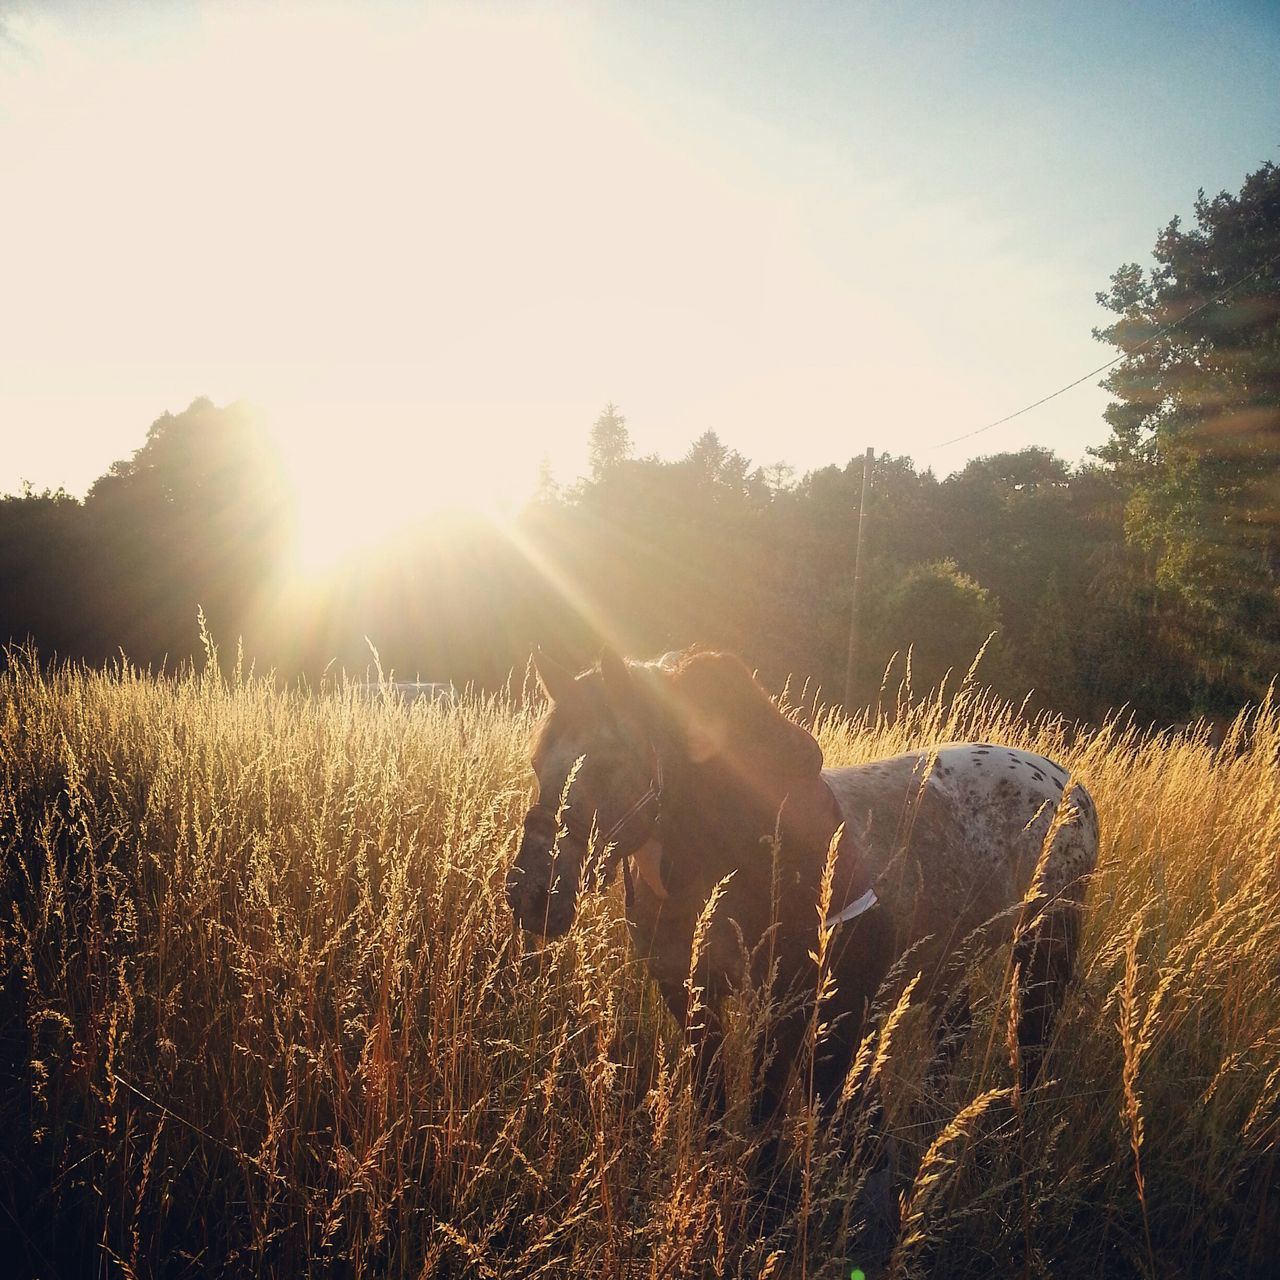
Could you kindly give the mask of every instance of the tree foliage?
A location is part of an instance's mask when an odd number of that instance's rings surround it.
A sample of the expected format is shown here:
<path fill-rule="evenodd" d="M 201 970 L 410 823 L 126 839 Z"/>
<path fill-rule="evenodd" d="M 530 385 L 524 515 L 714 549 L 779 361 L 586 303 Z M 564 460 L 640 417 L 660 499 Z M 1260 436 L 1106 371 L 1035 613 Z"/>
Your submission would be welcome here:
<path fill-rule="evenodd" d="M 740 650 L 775 685 L 792 675 L 832 694 L 843 689 L 863 458 L 813 471 L 792 484 L 779 468 L 759 468 L 706 431 L 678 461 L 623 457 L 566 492 L 545 483 L 509 538 L 481 519 L 425 519 L 414 534 L 318 591 L 291 594 L 279 566 L 285 520 L 275 467 L 246 410 L 197 401 L 185 413 L 160 417 L 135 455 L 114 465 L 81 503 L 63 494 L 23 494 L 0 500 L 0 636 L 37 640 L 43 652 L 101 660 L 120 650 L 143 664 L 178 660 L 198 649 L 197 608 L 224 641 L 244 636 L 248 655 L 287 674 L 320 675 L 331 661 L 361 670 L 373 640 L 385 667 L 426 678 L 500 684 L 538 642 L 574 660 L 587 660 L 604 639 L 642 656 L 698 641 Z M 921 693 L 951 671 L 953 688 L 993 631 L 979 675 L 1007 694 L 1088 719 L 1124 703 L 1151 719 L 1178 719 L 1242 696 L 1236 668 L 1219 650 L 1213 662 L 1188 614 L 1157 581 L 1152 553 L 1124 535 L 1134 482 L 1121 467 L 1092 464 L 1073 469 L 1043 448 L 979 458 L 943 482 L 901 456 L 876 458 L 865 542 L 862 657 L 854 691 L 858 701 L 874 701 L 889 658 L 911 651 L 913 685 Z"/>
<path fill-rule="evenodd" d="M 922 691 L 941 686 L 945 679 L 953 686 L 963 677 L 979 653 L 983 652 L 983 674 L 986 681 L 999 680 L 1002 672 L 999 638 L 1002 627 L 999 606 L 989 591 L 959 569 L 952 559 L 913 566 L 883 597 L 874 633 L 884 670 L 895 655 L 909 658 L 912 688 Z M 898 647 L 906 637 L 912 637 L 905 656 Z"/>
<path fill-rule="evenodd" d="M 1119 317 L 1096 336 L 1118 347 L 1123 356 L 1104 383 L 1116 398 L 1106 413 L 1113 435 L 1098 455 L 1133 482 L 1126 517 L 1129 537 L 1153 555 L 1157 581 L 1193 615 L 1198 644 L 1211 659 L 1225 651 L 1255 689 L 1274 672 L 1274 647 L 1259 638 L 1280 634 L 1280 167 L 1268 163 L 1246 179 L 1239 194 L 1200 195 L 1195 207 L 1195 227 L 1186 231 L 1175 217 L 1159 235 L 1150 272 L 1133 263 L 1120 268 L 1099 300 Z"/>
<path fill-rule="evenodd" d="M 592 480 L 599 482 L 615 471 L 632 453 L 632 444 L 625 418 L 613 403 L 609 403 L 593 424 L 588 443 L 589 466 Z"/>
<path fill-rule="evenodd" d="M 36 639 L 44 649 L 101 660 L 122 650 L 141 661 L 157 663 L 191 653 L 195 613 L 202 607 L 217 634 L 235 636 L 247 630 L 260 595 L 269 589 L 278 572 L 287 512 L 280 469 L 249 409 L 241 404 L 221 409 L 200 398 L 179 415 L 164 414 L 149 427 L 144 444 L 128 459 L 117 461 L 91 488 L 83 504 L 63 494 L 27 494 L 0 500 L 4 553 L 0 581 L 0 639 Z"/>

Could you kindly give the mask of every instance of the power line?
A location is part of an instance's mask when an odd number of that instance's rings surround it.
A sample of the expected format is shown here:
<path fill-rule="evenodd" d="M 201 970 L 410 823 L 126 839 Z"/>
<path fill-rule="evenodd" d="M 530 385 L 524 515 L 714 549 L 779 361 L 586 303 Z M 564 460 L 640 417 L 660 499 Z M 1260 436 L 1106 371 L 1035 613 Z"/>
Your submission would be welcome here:
<path fill-rule="evenodd" d="M 1270 267 L 1280 261 L 1280 253 L 1278 253 L 1179 318 L 1163 326 L 1129 351 L 1123 353 L 1052 392 L 1017 410 L 985 425 L 927 447 L 923 452 L 927 453 L 976 436 L 1025 414 L 1052 400 L 1127 358 L 1141 351 L 1209 307 L 1220 301 Z"/>

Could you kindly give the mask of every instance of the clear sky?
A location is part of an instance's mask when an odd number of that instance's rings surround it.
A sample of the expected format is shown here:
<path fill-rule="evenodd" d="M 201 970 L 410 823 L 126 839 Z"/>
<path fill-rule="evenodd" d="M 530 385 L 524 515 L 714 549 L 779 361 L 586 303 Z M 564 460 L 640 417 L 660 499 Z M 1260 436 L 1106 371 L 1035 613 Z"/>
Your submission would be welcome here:
<path fill-rule="evenodd" d="M 1011 424 L 945 449 L 933 445 L 1019 407 L 1110 357 L 1089 331 L 1106 317 L 1093 300 L 1120 262 L 1147 259 L 1159 226 L 1190 211 L 1198 188 L 1230 189 L 1280 150 L 1280 8 L 1274 3 L 698 3 L 450 5 L 0 3 L 0 492 L 30 481 L 79 493 L 116 458 L 129 456 L 154 418 L 199 396 L 260 404 L 304 488 L 331 497 L 358 485 L 391 508 L 429 490 L 516 491 L 545 455 L 564 481 L 583 467 L 585 433 L 606 400 L 622 406 L 639 451 L 676 457 L 708 427 L 758 463 L 841 464 L 870 444 L 949 473 L 973 455 L 1042 442 L 1074 460 L 1105 437 L 1103 392 L 1087 384 Z"/>

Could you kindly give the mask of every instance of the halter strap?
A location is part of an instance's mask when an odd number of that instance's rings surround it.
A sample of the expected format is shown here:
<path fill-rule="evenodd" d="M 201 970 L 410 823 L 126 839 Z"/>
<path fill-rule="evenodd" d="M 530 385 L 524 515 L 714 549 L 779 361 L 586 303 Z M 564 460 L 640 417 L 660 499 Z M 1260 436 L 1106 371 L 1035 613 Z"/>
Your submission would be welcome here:
<path fill-rule="evenodd" d="M 612 844 L 623 828 L 648 805 L 660 801 L 663 782 L 663 772 L 660 757 L 655 747 L 650 745 L 651 780 L 648 788 L 610 829 L 602 838 L 605 845 Z"/>
<path fill-rule="evenodd" d="M 606 879 L 622 862 L 625 898 L 628 918 L 632 915 L 634 888 L 629 863 L 633 849 L 624 852 L 617 843 L 617 839 L 627 825 L 648 807 L 660 804 L 663 785 L 663 772 L 661 758 L 655 746 L 650 742 L 650 782 L 648 787 L 608 830 L 597 835 L 598 847 L 615 846 L 603 867 Z M 591 826 L 584 827 L 567 805 L 555 808 L 540 802 L 530 807 L 529 816 L 539 813 L 549 816 L 558 827 L 587 846 L 591 841 Z M 639 849 L 642 840 L 635 847 Z"/>

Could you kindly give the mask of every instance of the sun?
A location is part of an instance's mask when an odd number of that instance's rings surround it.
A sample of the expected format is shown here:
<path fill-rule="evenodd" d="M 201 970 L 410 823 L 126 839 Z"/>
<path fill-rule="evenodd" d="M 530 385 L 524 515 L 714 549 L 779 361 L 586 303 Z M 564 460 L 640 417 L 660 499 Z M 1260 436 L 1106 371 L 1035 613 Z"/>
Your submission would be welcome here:
<path fill-rule="evenodd" d="M 401 547 L 427 523 L 482 516 L 496 523 L 508 522 L 531 495 L 536 483 L 536 469 L 526 458 L 506 453 L 498 442 L 420 432 L 399 432 L 388 428 L 348 429 L 327 435 L 328 445 L 321 445 L 313 435 L 308 443 L 286 436 L 280 449 L 287 486 L 292 532 L 291 565 L 302 576 L 322 575 L 340 567 L 358 567 L 360 561 Z"/>

